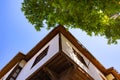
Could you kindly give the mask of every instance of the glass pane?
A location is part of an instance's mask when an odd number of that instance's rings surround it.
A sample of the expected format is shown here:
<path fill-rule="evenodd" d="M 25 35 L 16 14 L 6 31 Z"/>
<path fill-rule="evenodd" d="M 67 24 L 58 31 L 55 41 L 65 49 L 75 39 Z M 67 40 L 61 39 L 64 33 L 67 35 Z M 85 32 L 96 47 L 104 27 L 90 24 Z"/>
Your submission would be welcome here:
<path fill-rule="evenodd" d="M 15 78 L 17 77 L 17 73 L 15 72 L 13 75 L 14 79 Z"/>
<path fill-rule="evenodd" d="M 10 78 L 10 80 L 15 80 L 12 78 Z"/>
<path fill-rule="evenodd" d="M 19 73 L 20 71 L 20 69 L 18 69 L 17 68 L 16 73 Z"/>
<path fill-rule="evenodd" d="M 47 55 L 48 50 L 49 46 L 39 54 L 36 58 L 32 66 L 33 67 L 35 65 Z"/>

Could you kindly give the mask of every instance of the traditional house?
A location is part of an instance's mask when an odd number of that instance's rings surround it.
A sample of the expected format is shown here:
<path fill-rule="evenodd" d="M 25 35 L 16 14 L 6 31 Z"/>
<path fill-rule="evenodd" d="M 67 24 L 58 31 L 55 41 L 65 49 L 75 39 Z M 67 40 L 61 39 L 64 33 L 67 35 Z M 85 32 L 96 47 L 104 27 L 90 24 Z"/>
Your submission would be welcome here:
<path fill-rule="evenodd" d="M 118 74 L 118 72 L 112 68 L 106 69 L 90 52 L 69 32 L 62 26 L 59 26 L 54 29 L 41 41 L 31 50 L 26 54 L 26 55 L 20 52 L 0 71 L 0 80 L 120 80 L 120 74 Z"/>

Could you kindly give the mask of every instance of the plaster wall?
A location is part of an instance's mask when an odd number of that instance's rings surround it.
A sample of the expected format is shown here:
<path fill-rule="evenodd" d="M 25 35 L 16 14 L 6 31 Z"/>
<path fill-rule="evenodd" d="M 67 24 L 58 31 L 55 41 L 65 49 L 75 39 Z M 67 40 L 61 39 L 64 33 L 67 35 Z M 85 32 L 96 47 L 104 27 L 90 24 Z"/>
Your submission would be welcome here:
<path fill-rule="evenodd" d="M 91 61 L 86 58 L 88 57 L 86 57 L 74 46 L 75 45 L 71 43 L 65 36 L 61 34 L 61 37 L 62 41 L 61 39 L 62 43 L 62 49 L 64 53 L 68 56 L 78 65 L 85 71 L 95 80 L 102 80 L 101 76 L 100 75 L 100 74 L 105 78 L 100 71 L 96 68 L 92 62 L 89 62 Z M 76 56 L 75 54 L 74 56 L 74 53 L 73 49 L 82 56 L 84 60 L 87 65 L 87 68 Z M 83 48 L 85 48 L 84 46 Z"/>
<path fill-rule="evenodd" d="M 36 53 L 26 64 L 19 75 L 18 76 L 16 80 L 25 80 L 27 78 L 39 68 L 44 64 L 56 54 L 59 50 L 59 35 L 57 34 L 54 38 L 49 41 L 44 47 L 43 45 L 43 48 Z M 43 57 L 41 61 L 40 59 L 40 63 L 39 61 L 35 66 L 32 67 L 33 64 L 36 58 L 42 51 L 48 47 L 49 46 L 48 52 L 46 56 L 44 58 Z"/>

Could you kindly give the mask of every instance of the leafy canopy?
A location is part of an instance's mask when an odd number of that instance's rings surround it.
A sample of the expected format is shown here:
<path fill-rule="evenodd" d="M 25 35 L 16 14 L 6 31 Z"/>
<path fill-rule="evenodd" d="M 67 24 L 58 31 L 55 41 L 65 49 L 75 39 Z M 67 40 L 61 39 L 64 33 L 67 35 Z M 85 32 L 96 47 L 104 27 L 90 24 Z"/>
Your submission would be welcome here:
<path fill-rule="evenodd" d="M 67 28 L 78 28 L 84 31 L 89 35 L 92 36 L 93 34 L 95 35 L 99 35 L 104 36 L 108 39 L 108 43 L 117 43 L 117 40 L 120 39 L 120 16 L 119 18 L 120 12 L 120 0 L 24 0 L 24 2 L 22 4 L 22 10 L 24 13 L 26 17 L 35 27 L 38 31 L 43 27 L 45 27 L 44 23 L 48 24 L 47 25 L 47 29 L 49 29 L 52 27 L 54 27 L 59 24 L 63 25 Z"/>

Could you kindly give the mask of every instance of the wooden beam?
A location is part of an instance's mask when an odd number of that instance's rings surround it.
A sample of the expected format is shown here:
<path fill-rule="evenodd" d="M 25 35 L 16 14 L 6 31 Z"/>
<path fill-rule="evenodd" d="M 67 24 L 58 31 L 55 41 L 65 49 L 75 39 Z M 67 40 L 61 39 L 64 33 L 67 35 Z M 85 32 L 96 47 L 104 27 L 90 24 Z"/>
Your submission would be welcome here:
<path fill-rule="evenodd" d="M 53 71 L 51 70 L 47 67 L 43 67 L 43 70 L 48 73 L 48 76 L 49 74 L 52 79 L 53 80 L 57 80 L 58 78 L 57 79 L 57 74 Z"/>

